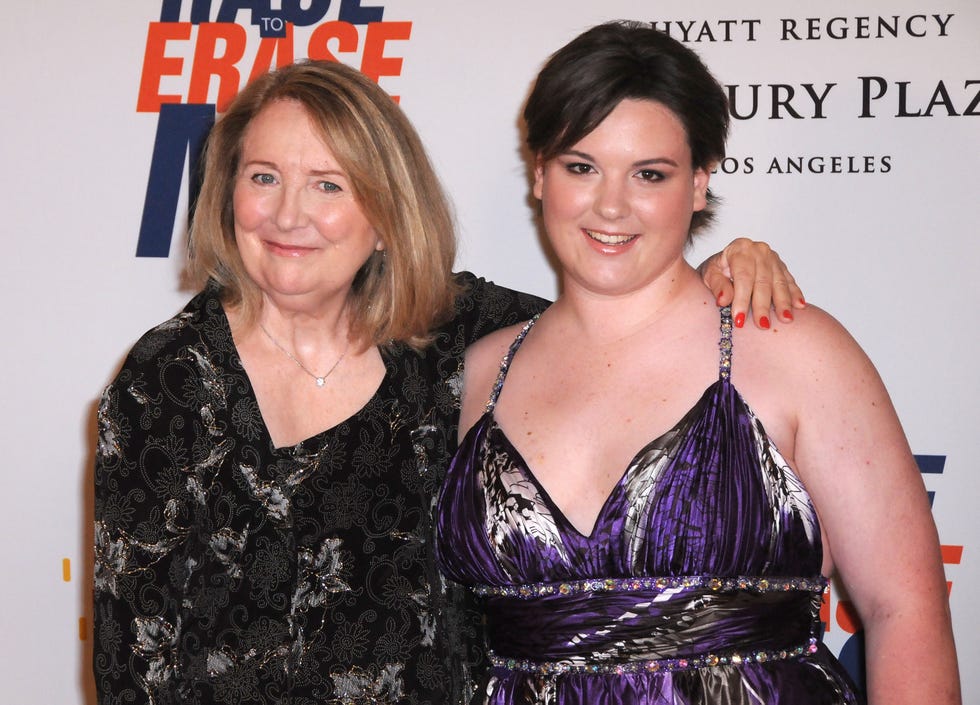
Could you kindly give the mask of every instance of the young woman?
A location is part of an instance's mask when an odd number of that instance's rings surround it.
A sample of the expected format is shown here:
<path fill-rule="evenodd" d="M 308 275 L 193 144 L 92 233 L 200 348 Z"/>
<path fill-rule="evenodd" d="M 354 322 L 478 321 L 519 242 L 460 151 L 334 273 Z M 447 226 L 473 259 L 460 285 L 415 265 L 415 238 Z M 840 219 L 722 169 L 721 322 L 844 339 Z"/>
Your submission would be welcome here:
<path fill-rule="evenodd" d="M 829 577 L 839 573 L 862 618 L 866 634 L 869 699 L 876 705 L 959 702 L 957 670 L 939 544 L 922 481 L 884 387 L 862 350 L 829 315 L 811 306 L 778 330 L 738 328 L 682 256 L 690 237 L 710 215 L 709 173 L 723 156 L 729 117 L 724 93 L 693 51 L 645 25 L 612 22 L 589 30 L 555 53 L 539 75 L 524 112 L 545 230 L 561 266 L 562 296 L 537 319 L 488 335 L 467 352 L 461 429 L 466 432 L 447 478 L 437 513 L 437 552 L 447 576 L 472 588 L 483 601 L 493 667 L 484 702 L 500 705 L 523 703 L 685 705 L 812 705 L 862 702 L 846 673 L 822 643 L 819 605 Z"/>

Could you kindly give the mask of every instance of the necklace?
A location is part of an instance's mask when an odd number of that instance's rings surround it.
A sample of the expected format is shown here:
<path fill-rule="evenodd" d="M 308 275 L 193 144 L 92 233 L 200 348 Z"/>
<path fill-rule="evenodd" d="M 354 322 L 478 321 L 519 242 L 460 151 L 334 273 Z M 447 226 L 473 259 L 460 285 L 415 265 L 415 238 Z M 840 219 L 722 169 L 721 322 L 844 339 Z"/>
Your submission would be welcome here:
<path fill-rule="evenodd" d="M 300 369 L 314 379 L 317 386 L 322 388 L 325 384 L 326 380 L 336 369 L 344 359 L 349 349 L 350 343 L 349 337 L 345 348 L 337 360 L 333 365 L 325 374 L 318 376 L 311 371 L 295 356 L 275 339 L 263 325 L 259 323 L 259 327 L 270 341 L 277 348 L 293 361 Z"/>

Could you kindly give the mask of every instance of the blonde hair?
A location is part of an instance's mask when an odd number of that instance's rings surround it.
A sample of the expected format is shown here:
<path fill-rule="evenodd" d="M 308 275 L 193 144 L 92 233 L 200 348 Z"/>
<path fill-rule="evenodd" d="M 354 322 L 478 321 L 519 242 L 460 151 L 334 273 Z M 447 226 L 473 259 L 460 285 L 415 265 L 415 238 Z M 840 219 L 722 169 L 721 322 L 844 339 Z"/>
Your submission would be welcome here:
<path fill-rule="evenodd" d="M 348 298 L 351 336 L 363 348 L 401 342 L 419 350 L 429 342 L 432 328 L 450 317 L 458 288 L 451 272 L 455 257 L 455 233 L 449 204 L 418 135 L 401 109 L 378 85 L 354 69 L 336 62 L 302 61 L 258 77 L 241 91 L 209 134 L 203 160 L 203 180 L 191 222 L 188 276 L 198 287 L 215 280 L 224 304 L 236 307 L 244 324 L 254 324 L 261 305 L 260 290 L 245 270 L 234 237 L 233 193 L 245 131 L 262 109 L 274 101 L 288 100 L 300 103 L 349 178 L 354 196 L 384 244 L 384 252 L 375 252 L 356 275 Z"/>

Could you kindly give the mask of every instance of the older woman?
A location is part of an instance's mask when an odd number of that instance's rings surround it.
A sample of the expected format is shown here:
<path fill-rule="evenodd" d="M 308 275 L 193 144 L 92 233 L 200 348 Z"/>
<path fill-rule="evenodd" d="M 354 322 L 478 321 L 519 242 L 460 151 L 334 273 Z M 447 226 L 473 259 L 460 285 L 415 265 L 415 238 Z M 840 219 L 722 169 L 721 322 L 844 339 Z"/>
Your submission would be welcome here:
<path fill-rule="evenodd" d="M 462 592 L 446 588 L 435 567 L 429 544 L 433 499 L 455 445 L 463 349 L 481 336 L 541 311 L 545 302 L 491 285 L 469 274 L 452 275 L 454 240 L 449 208 L 423 149 L 407 118 L 377 85 L 341 64 L 307 62 L 259 78 L 244 89 L 212 131 L 191 234 L 190 273 L 204 288 L 180 314 L 143 335 L 102 397 L 96 473 L 95 675 L 101 703 L 446 703 L 466 698 L 472 669 L 480 664 L 478 622 Z M 790 281 L 777 258 L 750 249 L 731 267 L 752 269 L 758 255 L 766 277 Z M 783 285 L 778 301 L 799 293 Z"/>
<path fill-rule="evenodd" d="M 450 470 L 437 513 L 438 558 L 450 577 L 472 587 L 484 600 L 493 667 L 484 702 L 502 705 L 522 703 L 684 705 L 843 704 L 862 700 L 840 665 L 821 642 L 820 603 L 829 576 L 838 571 L 865 624 L 870 703 L 958 703 L 957 671 L 938 539 L 921 478 L 881 381 L 860 348 L 828 314 L 810 307 L 776 335 L 761 329 L 738 329 L 682 256 L 690 235 L 709 215 L 711 167 L 723 158 L 728 121 L 725 93 L 692 51 L 646 25 L 612 23 L 591 29 L 558 51 L 541 71 L 524 113 L 545 230 L 561 266 L 562 295 L 538 319 L 490 335 L 467 352 L 461 428 L 468 429 Z"/>

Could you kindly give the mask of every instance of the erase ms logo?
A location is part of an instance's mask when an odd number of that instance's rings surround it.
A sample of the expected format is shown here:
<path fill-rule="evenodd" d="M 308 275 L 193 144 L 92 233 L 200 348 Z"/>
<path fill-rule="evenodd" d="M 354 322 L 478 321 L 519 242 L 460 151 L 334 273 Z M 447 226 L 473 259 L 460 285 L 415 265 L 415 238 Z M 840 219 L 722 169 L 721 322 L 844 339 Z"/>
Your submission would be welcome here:
<path fill-rule="evenodd" d="M 198 189 L 196 168 L 208 132 L 222 111 L 245 83 L 257 76 L 302 58 L 342 61 L 357 68 L 376 81 L 385 76 L 400 76 L 402 67 L 396 43 L 411 38 L 411 22 L 384 21 L 384 7 L 362 5 L 366 0 L 162 0 L 161 19 L 148 27 L 136 112 L 159 115 L 136 252 L 136 257 L 165 257 L 169 256 L 185 169 L 188 175 L 187 191 L 192 200 Z"/>

